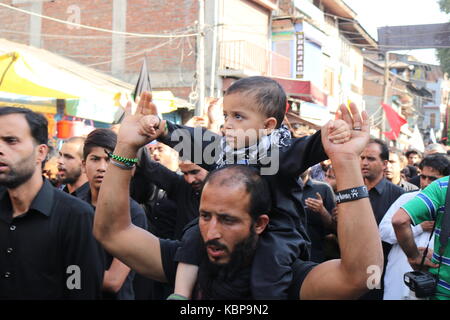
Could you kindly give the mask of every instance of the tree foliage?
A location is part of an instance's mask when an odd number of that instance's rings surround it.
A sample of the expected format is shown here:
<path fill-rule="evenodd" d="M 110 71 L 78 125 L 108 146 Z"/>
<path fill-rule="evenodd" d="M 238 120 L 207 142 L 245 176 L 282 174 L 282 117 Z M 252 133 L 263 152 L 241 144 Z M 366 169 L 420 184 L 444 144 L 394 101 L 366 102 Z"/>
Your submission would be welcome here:
<path fill-rule="evenodd" d="M 449 12 L 450 14 L 450 0 L 438 0 L 439 5 L 441 10 L 442 11 L 448 14 Z"/>

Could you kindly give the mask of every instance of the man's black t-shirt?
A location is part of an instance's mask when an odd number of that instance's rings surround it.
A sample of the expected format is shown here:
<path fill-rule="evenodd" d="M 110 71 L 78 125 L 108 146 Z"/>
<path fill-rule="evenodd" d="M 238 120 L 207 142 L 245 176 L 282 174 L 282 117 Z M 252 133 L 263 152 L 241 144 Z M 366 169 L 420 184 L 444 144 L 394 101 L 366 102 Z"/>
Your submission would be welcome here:
<path fill-rule="evenodd" d="M 175 240 L 160 239 L 160 245 L 162 264 L 166 277 L 169 283 L 173 285 L 175 284 L 176 273 L 177 269 L 178 262 L 175 261 L 174 258 L 177 251 L 181 246 L 181 241 Z M 298 300 L 301 286 L 308 273 L 318 264 L 310 261 L 304 261 L 297 259 L 292 266 L 293 278 L 291 285 L 288 290 L 289 294 L 289 299 L 294 300 Z M 250 280 L 249 285 L 250 287 Z"/>

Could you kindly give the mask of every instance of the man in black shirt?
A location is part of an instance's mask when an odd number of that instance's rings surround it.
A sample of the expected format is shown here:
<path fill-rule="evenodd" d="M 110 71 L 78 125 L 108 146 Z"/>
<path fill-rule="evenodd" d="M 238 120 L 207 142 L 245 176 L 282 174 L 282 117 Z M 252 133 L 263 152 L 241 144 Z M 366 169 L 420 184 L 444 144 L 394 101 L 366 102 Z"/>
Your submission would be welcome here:
<path fill-rule="evenodd" d="M 310 169 L 308 170 L 300 176 L 304 185 L 303 194 L 303 202 L 307 216 L 307 228 L 308 234 L 311 240 L 311 261 L 320 263 L 326 260 L 324 250 L 325 236 L 333 230 L 334 226 L 332 218 L 332 210 L 336 207 L 334 194 L 330 186 L 323 182 L 312 180 L 309 176 Z"/>
<path fill-rule="evenodd" d="M 79 198 L 85 201 L 95 208 L 97 204 L 98 195 L 109 160 L 109 156 L 107 153 L 112 152 L 117 142 L 117 136 L 111 129 L 96 129 L 89 134 L 85 141 L 83 151 L 83 169 L 88 179 L 89 185 L 89 189 L 85 192 L 76 194 Z M 134 300 L 133 280 L 136 273 L 119 260 L 105 251 L 105 273 L 103 281 L 103 299 Z M 147 228 L 147 220 L 143 208 L 130 198 L 130 204 L 131 216 L 133 224 L 146 230 Z"/>
<path fill-rule="evenodd" d="M 175 217 L 171 239 L 181 239 L 182 232 L 184 228 L 189 222 L 198 217 L 198 211 L 201 189 L 208 172 L 199 166 L 188 161 L 180 161 L 179 166 L 183 176 L 176 173 L 150 158 L 147 149 L 142 149 L 142 153 L 139 155 L 140 160 L 137 166 L 137 169 L 132 180 L 133 188 L 141 191 L 151 188 L 153 184 L 166 192 L 168 198 L 176 204 L 176 210 L 171 214 Z"/>
<path fill-rule="evenodd" d="M 85 193 L 89 188 L 86 175 L 82 170 L 83 149 L 85 138 L 81 137 L 73 137 L 65 141 L 61 148 L 58 159 L 58 172 L 57 177 L 60 183 L 65 184 L 64 191 L 72 195 L 77 196 L 77 193 Z"/>
<path fill-rule="evenodd" d="M 199 275 L 194 297 L 203 299 L 232 298 L 251 299 L 249 269 L 262 232 L 272 232 L 266 229 L 269 221 L 268 213 L 271 199 L 268 183 L 257 174 L 254 169 L 244 166 L 232 166 L 219 169 L 209 175 L 204 186 L 200 203 L 199 227 L 205 251 L 193 253 L 203 257 L 199 270 Z M 293 266 L 293 279 L 289 293 L 289 298 L 316 299 L 349 299 L 358 297 L 368 290 L 368 267 L 382 268 L 382 253 L 378 231 L 368 199 L 362 197 L 338 204 L 340 215 L 338 227 L 342 246 L 342 260 L 329 261 L 316 266 L 310 262 L 296 260 Z M 159 281 L 173 281 L 176 267 L 173 257 L 179 246 L 176 240 L 161 240 L 131 224 L 128 196 L 131 172 L 118 163 L 109 164 L 99 196 L 94 225 L 94 234 L 108 251 L 142 274 Z M 355 112 L 353 118 L 355 130 L 352 134 L 352 140 L 340 146 L 325 140 L 324 148 L 335 166 L 338 189 L 342 191 L 358 187 L 363 184 L 359 163 L 359 154 L 367 142 L 369 133 L 368 117 L 365 113 L 362 120 Z M 147 132 L 139 132 L 134 129 L 146 112 L 140 104 L 135 115 L 129 115 L 130 107 L 122 124 L 119 141 L 113 155 L 125 160 L 134 159 L 139 148 L 148 141 Z"/>
<path fill-rule="evenodd" d="M 101 285 L 104 270 L 101 251 L 92 234 L 92 226 L 93 210 L 82 201 L 56 189 L 46 180 L 42 179 L 42 164 L 47 154 L 47 120 L 42 116 L 24 108 L 0 107 L 0 185 L 6 187 L 0 194 L 0 299 L 95 299 L 100 297 Z"/>
<path fill-rule="evenodd" d="M 389 158 L 389 151 L 385 143 L 378 139 L 371 139 L 361 155 L 361 169 L 365 184 L 368 187 L 370 200 L 376 219 L 378 225 L 387 211 L 392 204 L 399 196 L 405 192 L 402 188 L 395 185 L 387 180 L 384 175 Z"/>

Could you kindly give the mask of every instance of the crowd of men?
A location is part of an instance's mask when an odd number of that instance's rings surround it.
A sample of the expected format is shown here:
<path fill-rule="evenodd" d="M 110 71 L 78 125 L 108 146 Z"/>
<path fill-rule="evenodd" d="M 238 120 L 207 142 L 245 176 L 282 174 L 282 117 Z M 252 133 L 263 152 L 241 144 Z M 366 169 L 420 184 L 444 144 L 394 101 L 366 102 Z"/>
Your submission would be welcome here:
<path fill-rule="evenodd" d="M 277 233 L 271 222 L 273 212 L 283 199 L 272 190 L 273 184 L 250 166 L 238 163 L 212 168 L 179 156 L 167 141 L 173 126 L 153 114 L 151 97 L 143 95 L 134 116 L 128 111 L 118 135 L 111 129 L 96 129 L 86 137 L 73 137 L 65 141 L 57 152 L 49 153 L 47 123 L 44 117 L 27 109 L 0 107 L 0 299 L 185 299 L 188 294 L 178 295 L 177 282 L 185 280 L 178 266 L 183 251 L 197 264 L 191 298 L 200 299 L 225 299 L 258 298 L 253 289 L 260 283 L 273 281 L 253 276 L 258 249 L 268 235 Z M 424 154 L 412 149 L 404 153 L 369 135 L 368 118 L 353 106 L 341 108 L 342 118 L 350 127 L 350 135 L 331 142 L 333 126 L 325 126 L 316 133 L 320 150 L 311 150 L 326 156 L 296 176 L 293 187 L 301 196 L 305 219 L 300 219 L 306 234 L 299 254 L 288 264 L 292 275 L 279 295 L 264 295 L 272 299 L 356 299 L 397 300 L 415 298 L 403 280 L 404 273 L 421 267 L 423 247 L 436 248 L 436 239 L 430 241 L 430 233 L 435 230 L 438 239 L 443 214 L 450 167 L 446 147 L 439 144 L 429 145 Z M 448 299 L 450 292 L 449 251 L 429 252 L 425 264 L 439 276 L 434 299 Z M 292 127 L 288 143 L 306 143 L 309 151 L 314 137 L 300 137 Z M 235 115 L 230 112 L 226 116 L 224 126 L 215 125 L 217 136 L 222 138 Z M 341 195 L 348 190 L 358 190 L 358 196 L 352 201 L 342 200 Z M 194 240 L 198 241 L 198 253 L 189 244 Z M 275 270 L 261 267 L 264 272 L 276 274 Z M 211 129 L 213 121 L 200 124 Z"/>

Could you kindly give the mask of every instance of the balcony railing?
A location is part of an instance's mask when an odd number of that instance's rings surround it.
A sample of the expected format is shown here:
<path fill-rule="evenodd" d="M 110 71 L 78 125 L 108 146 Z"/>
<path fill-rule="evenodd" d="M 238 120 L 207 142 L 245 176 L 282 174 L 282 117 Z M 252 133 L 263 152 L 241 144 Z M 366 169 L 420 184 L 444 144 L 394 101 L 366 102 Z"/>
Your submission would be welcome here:
<path fill-rule="evenodd" d="M 291 77 L 291 67 L 290 58 L 284 56 L 251 43 L 243 40 L 237 41 L 224 41 L 220 43 L 220 69 L 223 71 L 234 71 L 241 72 L 247 75 L 259 75 L 268 76 Z"/>

